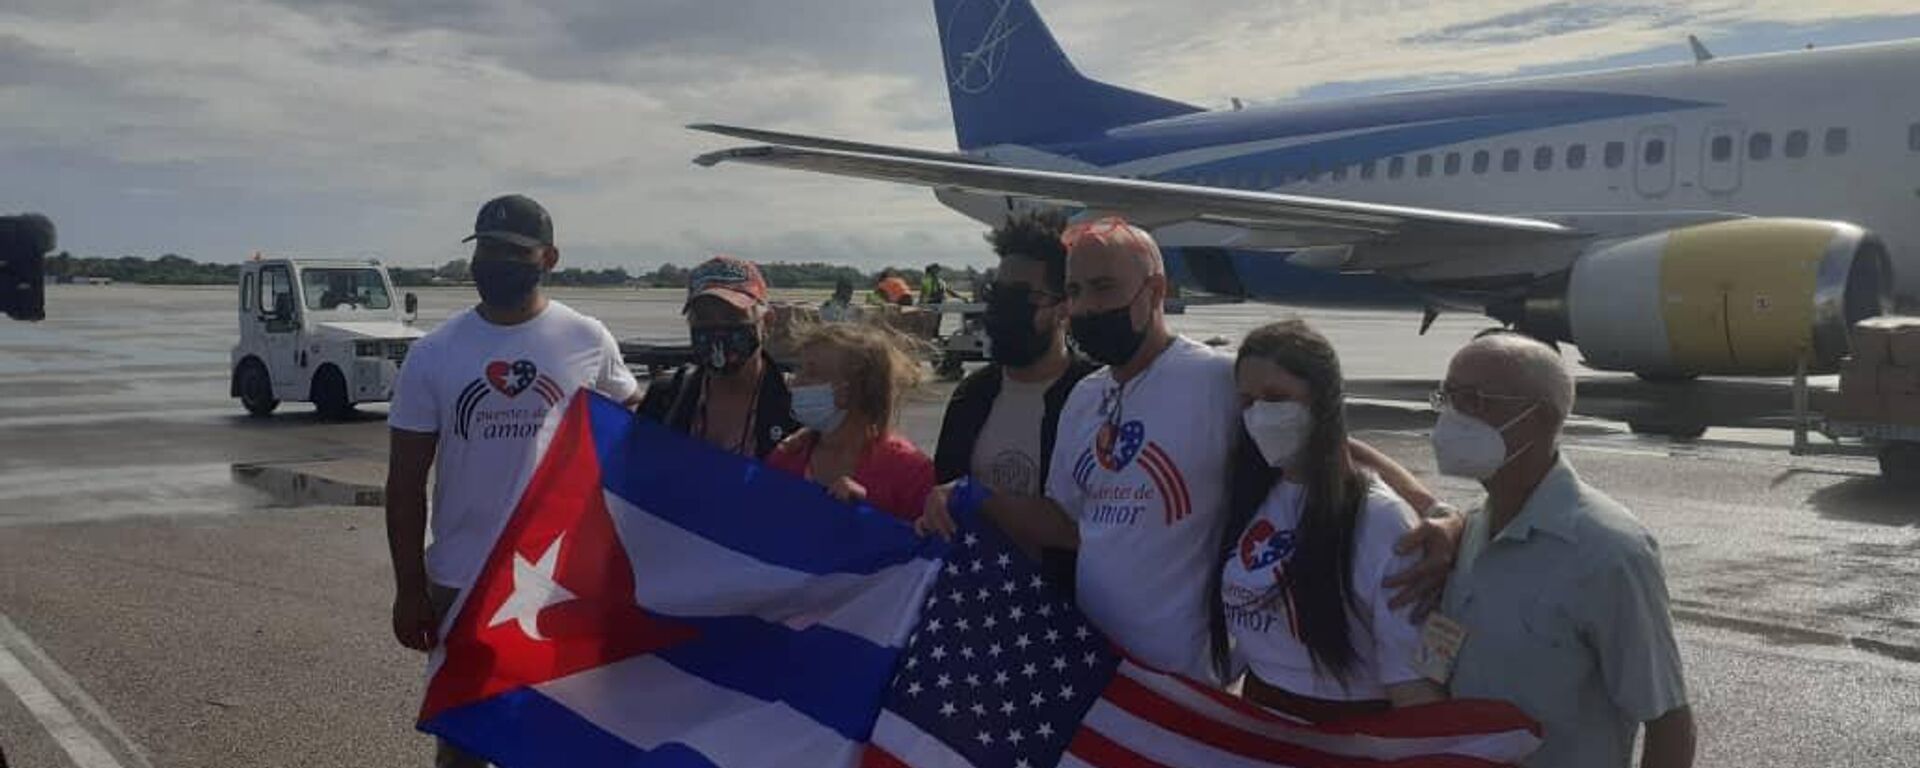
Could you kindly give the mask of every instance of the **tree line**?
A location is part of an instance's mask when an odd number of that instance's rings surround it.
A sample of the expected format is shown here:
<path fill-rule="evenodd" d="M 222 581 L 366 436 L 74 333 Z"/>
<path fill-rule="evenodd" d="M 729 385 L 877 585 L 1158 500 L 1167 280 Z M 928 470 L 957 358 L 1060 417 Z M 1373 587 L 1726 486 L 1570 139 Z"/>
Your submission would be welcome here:
<path fill-rule="evenodd" d="M 118 282 L 160 285 L 232 285 L 238 280 L 240 263 L 203 263 L 172 253 L 152 259 L 132 256 L 114 258 L 80 257 L 63 251 L 47 257 L 44 271 L 50 282 L 103 278 Z M 547 285 L 579 287 L 683 288 L 688 278 L 689 268 L 669 263 L 651 271 L 632 273 L 621 267 L 602 269 L 564 268 L 549 274 Z M 851 282 L 859 292 L 874 284 L 879 274 L 851 267 L 814 262 L 793 264 L 776 262 L 759 265 L 772 288 L 827 289 L 843 279 Z M 466 259 L 455 259 L 437 267 L 420 268 L 389 266 L 389 272 L 396 287 L 413 287 L 466 284 L 471 280 Z M 948 269 L 946 278 L 950 284 L 967 285 L 979 280 L 981 274 L 972 267 Z M 893 268 L 893 272 L 917 288 L 923 274 L 918 268 Z"/>

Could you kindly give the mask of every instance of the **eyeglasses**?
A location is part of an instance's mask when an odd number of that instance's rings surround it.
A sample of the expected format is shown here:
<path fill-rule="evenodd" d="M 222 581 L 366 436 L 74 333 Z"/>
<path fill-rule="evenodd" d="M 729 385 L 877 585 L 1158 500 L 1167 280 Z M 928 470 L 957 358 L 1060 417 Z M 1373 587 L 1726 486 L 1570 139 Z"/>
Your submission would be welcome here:
<path fill-rule="evenodd" d="M 981 296 L 987 303 L 1006 302 L 1024 302 L 1032 306 L 1042 308 L 1054 306 L 1062 301 L 1063 297 L 1058 294 L 1034 288 L 1029 285 L 1018 283 L 1002 283 L 996 282 L 987 282 Z"/>
<path fill-rule="evenodd" d="M 1531 404 L 1537 401 L 1536 397 L 1488 393 L 1473 387 L 1443 387 L 1433 390 L 1429 397 L 1429 404 L 1435 410 L 1454 410 L 1472 413 L 1485 413 L 1488 403 L 1500 403 Z"/>

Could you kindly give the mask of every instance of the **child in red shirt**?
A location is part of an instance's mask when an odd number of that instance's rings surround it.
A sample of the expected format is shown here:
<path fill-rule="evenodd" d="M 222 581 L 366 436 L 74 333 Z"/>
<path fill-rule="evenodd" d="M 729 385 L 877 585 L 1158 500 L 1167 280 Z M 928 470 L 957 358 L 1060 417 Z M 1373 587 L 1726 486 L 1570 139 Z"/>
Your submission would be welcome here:
<path fill-rule="evenodd" d="M 794 417 L 806 427 L 782 443 L 765 459 L 768 465 L 825 485 L 831 495 L 844 501 L 864 500 L 873 506 L 909 523 L 919 516 L 935 482 L 932 459 L 892 429 L 902 396 L 920 383 L 922 373 L 918 360 L 907 351 L 908 341 L 889 330 L 873 325 L 839 323 L 820 326 L 803 334 L 797 343 L 799 366 L 791 386 Z"/>

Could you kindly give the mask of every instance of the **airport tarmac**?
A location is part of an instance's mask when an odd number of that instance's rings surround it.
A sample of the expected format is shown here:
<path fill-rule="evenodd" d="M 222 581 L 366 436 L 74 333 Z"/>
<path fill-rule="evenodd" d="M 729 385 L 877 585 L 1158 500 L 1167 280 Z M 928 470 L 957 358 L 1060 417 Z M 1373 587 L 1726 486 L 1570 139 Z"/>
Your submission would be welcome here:
<path fill-rule="evenodd" d="M 349 423 L 321 423 L 305 405 L 287 405 L 270 420 L 249 419 L 227 395 L 227 352 L 235 332 L 232 289 L 54 286 L 45 324 L 0 324 L 0 748 L 13 766 L 425 765 L 431 746 L 408 726 L 421 689 L 421 658 L 394 645 L 387 627 L 390 582 L 377 495 L 385 458 L 384 407 L 370 406 Z M 1692 699 L 1702 728 L 1700 765 L 1911 765 L 1920 738 L 1920 498 L 1879 483 L 1870 460 L 1790 457 L 1784 449 L 1788 388 L 1776 381 L 1648 385 L 1626 376 L 1581 372 L 1581 419 L 1565 441 L 1566 454 L 1587 480 L 1634 509 L 1661 541 Z M 1353 388 L 1355 432 L 1403 461 L 1457 503 L 1476 498 L 1469 485 L 1434 476 L 1425 434 L 1432 418 L 1422 405 L 1453 350 L 1487 322 L 1448 315 L 1422 338 L 1414 312 L 1314 310 L 1307 315 L 1338 344 Z M 666 336 L 676 329 L 678 297 L 671 292 L 559 291 L 559 297 L 625 336 Z M 1239 305 L 1196 308 L 1174 322 L 1194 338 L 1232 340 L 1281 309 Z M 945 387 L 933 387 L 910 407 L 902 427 L 917 443 L 932 446 Z M 421 290 L 422 324 L 430 326 L 471 300 L 464 290 Z M 1703 440 L 1683 441 L 1633 435 L 1626 424 L 1711 426 Z"/>

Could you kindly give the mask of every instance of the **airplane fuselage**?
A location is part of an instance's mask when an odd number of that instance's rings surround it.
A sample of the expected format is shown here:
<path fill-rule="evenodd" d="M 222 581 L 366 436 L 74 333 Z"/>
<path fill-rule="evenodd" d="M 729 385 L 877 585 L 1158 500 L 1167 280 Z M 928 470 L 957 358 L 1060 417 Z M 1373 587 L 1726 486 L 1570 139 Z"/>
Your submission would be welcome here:
<path fill-rule="evenodd" d="M 1920 85 L 1920 40 L 1771 55 L 1187 115 L 1112 129 L 1097 138 L 1066 143 L 979 148 L 974 154 L 1020 166 L 1372 202 L 1513 215 L 1711 213 L 1846 220 L 1879 234 L 1892 255 L 1895 295 L 1907 305 L 1920 304 Z M 1203 225 L 1161 231 L 1168 246 L 1280 250 L 1284 245 Z M 1405 272 L 1422 283 L 1445 283 L 1453 274 L 1487 276 L 1485 260 L 1451 258 Z M 1000 198 L 944 195 L 954 207 L 972 214 L 1005 207 Z M 1532 258 L 1515 270 L 1541 271 L 1541 261 Z"/>

